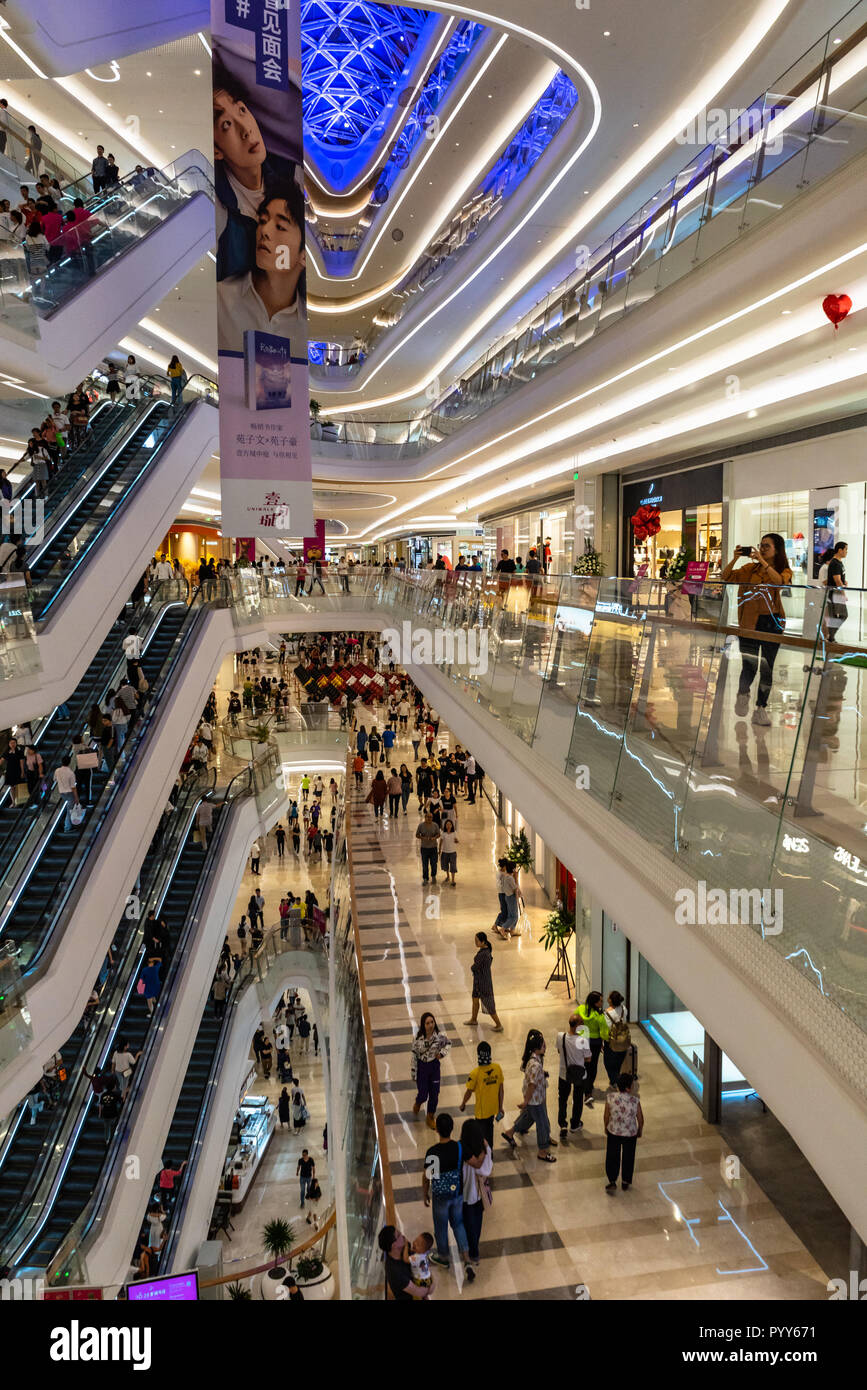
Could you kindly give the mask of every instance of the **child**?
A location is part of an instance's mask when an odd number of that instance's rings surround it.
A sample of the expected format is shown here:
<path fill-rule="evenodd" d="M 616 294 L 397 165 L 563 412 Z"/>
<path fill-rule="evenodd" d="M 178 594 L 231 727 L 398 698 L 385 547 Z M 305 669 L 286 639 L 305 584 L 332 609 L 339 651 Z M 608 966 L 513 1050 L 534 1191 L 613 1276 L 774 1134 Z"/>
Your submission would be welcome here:
<path fill-rule="evenodd" d="M 403 1252 L 411 1267 L 411 1277 L 414 1285 L 425 1288 L 429 1290 L 427 1297 L 431 1296 L 433 1285 L 433 1279 L 430 1266 L 429 1253 L 434 1243 L 434 1236 L 427 1232 L 423 1232 L 414 1239 L 411 1245 L 405 1244 Z"/>

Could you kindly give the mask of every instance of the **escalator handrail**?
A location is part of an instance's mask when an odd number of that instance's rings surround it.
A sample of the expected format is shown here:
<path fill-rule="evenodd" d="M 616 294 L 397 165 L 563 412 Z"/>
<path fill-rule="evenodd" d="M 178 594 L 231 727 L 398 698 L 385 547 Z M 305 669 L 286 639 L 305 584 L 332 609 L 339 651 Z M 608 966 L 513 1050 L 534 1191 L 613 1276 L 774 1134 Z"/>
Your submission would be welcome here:
<path fill-rule="evenodd" d="M 34 620 L 37 627 L 47 622 L 49 611 L 72 580 L 79 575 L 82 565 L 93 547 L 127 510 L 143 481 L 169 441 L 174 437 L 175 427 L 186 422 L 198 402 L 204 401 L 210 404 L 217 404 L 207 391 L 202 396 L 194 392 L 194 398 L 183 403 L 181 409 L 165 418 L 161 423 L 167 427 L 164 434 L 141 465 L 134 478 L 130 480 L 123 494 L 117 501 L 99 529 L 92 535 L 75 558 L 75 562 L 66 573 Z M 31 595 L 38 592 L 38 584 L 31 591 Z M 200 379 L 197 373 L 189 382 Z"/>
<path fill-rule="evenodd" d="M 170 209 L 165 217 L 156 219 L 153 225 L 137 236 L 133 244 L 117 251 L 83 282 L 70 285 L 65 293 L 50 304 L 33 297 L 34 280 L 31 276 L 30 301 L 39 318 L 49 320 L 68 305 L 85 289 L 95 282 L 104 270 L 115 265 L 128 251 L 136 249 L 161 228 L 179 211 L 185 208 L 198 196 L 206 197 L 213 203 L 215 195 L 211 174 L 204 168 L 190 164 L 186 168 L 162 183 L 156 185 L 145 201 L 140 203 L 129 202 L 123 214 L 111 222 L 107 221 L 109 205 L 131 189 L 131 181 L 136 175 L 129 175 L 104 194 L 93 195 L 85 207 L 96 225 L 91 225 L 91 243 L 114 231 L 128 219 L 143 212 L 150 202 L 170 192 L 177 198 L 176 205 Z M 49 282 L 52 271 L 58 270 L 69 261 L 70 257 L 66 256 L 38 274 L 36 283 Z M 179 186 L 186 175 L 197 175 L 203 185 L 186 191 Z M 102 231 L 97 229 L 102 218 Z"/>
<path fill-rule="evenodd" d="M 143 398 L 119 425 L 118 429 L 107 442 L 108 447 L 100 450 L 97 456 L 75 481 L 63 500 L 63 505 L 53 512 L 44 539 L 29 558 L 28 568 L 33 569 L 61 529 L 68 523 L 70 517 L 99 481 L 103 474 L 117 459 L 130 442 L 132 437 L 145 421 L 150 413 L 160 405 L 164 398 L 155 392 Z"/>
<path fill-rule="evenodd" d="M 35 484 L 31 470 L 25 474 L 13 489 L 13 502 L 22 501 L 32 493 L 35 488 Z M 88 426 L 92 425 L 110 406 L 110 401 L 106 398 L 96 402 L 92 413 L 88 418 Z M 88 442 L 87 435 L 80 446 L 69 450 L 65 468 L 74 460 L 80 448 L 85 447 Z M 26 448 L 18 460 L 11 463 L 11 468 L 16 469 L 21 465 L 27 465 L 28 456 Z M 51 487 L 46 499 L 51 500 Z"/>
<path fill-rule="evenodd" d="M 20 894 L 16 891 L 22 877 L 39 858 L 56 823 L 60 800 L 58 792 L 54 788 L 48 795 L 35 819 L 28 828 L 12 859 L 4 868 L 3 878 L 0 882 L 0 933 L 2 933 L 9 911 Z M 152 630 L 148 635 L 145 651 L 156 633 L 163 615 L 167 608 L 189 600 L 189 582 L 185 580 L 160 581 L 149 605 L 144 598 L 133 611 L 129 623 L 139 625 L 151 614 L 154 619 Z M 43 721 L 35 741 L 36 747 L 56 714 L 56 709 Z M 102 696 L 93 691 L 94 699 L 101 699 L 117 677 L 116 673 L 104 687 Z M 125 658 L 120 656 L 112 669 L 115 673 L 125 664 Z M 0 807 L 11 794 L 5 787 L 0 794 Z M 153 602 L 161 590 L 165 591 L 158 605 Z M 28 857 L 24 864 L 17 863 L 25 852 Z"/>
<path fill-rule="evenodd" d="M 71 875 L 61 881 L 62 895 L 55 908 L 55 921 L 50 931 L 44 935 L 36 951 L 28 963 L 24 975 L 32 982 L 37 972 L 41 973 L 53 955 L 62 932 L 60 922 L 72 913 L 83 886 L 81 879 L 90 854 L 101 840 L 103 830 L 119 796 L 127 794 L 129 777 L 145 735 L 160 714 L 167 696 L 175 689 L 189 650 L 187 643 L 205 612 L 206 605 L 198 596 L 198 590 L 192 597 L 180 629 L 172 643 L 156 681 L 157 691 L 145 713 L 128 736 L 99 800 L 93 810 L 86 845 L 80 840 L 70 861 Z"/>
<path fill-rule="evenodd" d="M 49 1169 L 42 1179 L 50 1184 L 33 1217 L 34 1228 L 23 1237 L 17 1234 L 31 1212 L 24 1212 L 16 1232 L 15 1243 L 7 1239 L 4 1260 L 12 1267 L 24 1257 L 50 1216 L 95 1097 L 83 1070 L 77 1078 L 74 1109 L 71 1097 L 67 1109 L 66 1138 L 62 1147 L 58 1146 L 53 1164 L 49 1153 Z M 108 1060 L 116 1036 L 122 1031 L 124 1016 L 144 960 L 143 924 L 128 954 L 132 968 L 126 972 L 119 991 L 119 1005 L 111 1012 L 110 1025 L 93 1061 L 101 1065 Z M 177 828 L 184 831 L 177 836 L 166 862 L 159 865 L 163 882 L 157 901 L 161 907 L 186 845 L 187 839 L 194 826 L 199 804 L 212 792 L 212 787 L 203 789 L 200 783 L 195 789 L 199 796 L 190 798 L 191 803 Z M 133 1104 L 139 1090 L 138 1077 L 144 1066 L 140 1057 L 122 1114 Z M 159 1030 L 163 1012 L 158 1003 L 147 1032 L 143 1058 L 153 1033 Z M 167 988 L 177 954 L 181 947 L 180 937 L 160 996 L 160 1004 Z M 207 865 L 203 860 L 202 873 Z"/>
<path fill-rule="evenodd" d="M 171 594 L 172 600 L 183 598 L 189 600 L 190 590 L 189 581 L 184 577 L 178 579 L 158 581 L 154 589 L 140 599 L 126 619 L 130 627 L 140 631 L 142 624 L 149 615 L 155 616 L 160 610 L 160 606 L 169 592 L 169 586 L 178 586 L 178 591 Z M 58 711 L 58 706 L 40 719 L 31 721 L 34 747 L 38 747 Z M 91 691 L 94 700 L 101 701 L 108 690 L 116 688 L 114 682 L 116 675 L 103 688 L 101 684 Z M 11 798 L 10 789 L 4 786 L 0 791 L 0 808 Z M 116 672 L 126 659 L 120 658 L 113 668 Z M 159 603 L 155 602 L 161 590 L 166 591 Z M 181 592 L 181 586 L 185 586 L 185 594 Z M 79 686 L 72 695 L 78 695 Z M 82 717 L 82 725 L 87 722 Z"/>
<path fill-rule="evenodd" d="M 58 1127 L 44 1138 L 42 1149 L 34 1161 L 33 1173 L 16 1205 L 22 1210 L 14 1230 L 5 1237 L 0 1263 L 7 1263 L 6 1252 L 18 1249 L 25 1238 L 21 1229 L 31 1214 L 34 1221 L 40 1216 L 47 1216 L 57 1191 L 58 1178 L 62 1180 L 93 1098 L 89 1080 L 83 1075 L 86 1064 L 91 1070 L 107 1061 L 117 1035 L 121 1030 L 124 1013 L 134 982 L 139 974 L 143 955 L 144 922 L 140 914 L 138 927 L 132 931 L 122 958 L 118 959 L 111 974 L 109 989 L 103 991 L 97 1025 L 75 1065 L 75 1074 L 62 1093 L 64 1105 L 58 1116 Z M 176 823 L 175 845 L 166 856 L 172 873 L 182 852 L 186 837 L 194 822 L 198 804 L 186 808 Z M 47 1184 L 48 1188 L 33 1212 L 38 1189 Z M 164 871 L 165 864 L 161 861 L 155 865 L 157 882 Z M 27 1105 L 25 1096 L 19 1107 L 22 1117 Z M 195 790 L 206 795 L 212 788 L 204 789 L 199 784 Z"/>
<path fill-rule="evenodd" d="M 252 778 L 248 769 L 244 769 L 227 788 L 237 785 L 231 800 L 224 798 L 216 828 L 202 862 L 202 867 L 182 929 L 178 936 L 150 1023 L 141 1056 L 135 1069 L 128 1099 L 122 1110 L 95 1188 L 73 1230 L 72 1240 L 80 1247 L 100 1220 L 100 1214 L 122 1176 L 130 1132 L 137 1114 L 137 1102 L 146 1094 L 170 1012 L 176 1000 L 176 984 L 191 942 L 198 928 L 202 902 L 211 874 L 226 841 L 231 814 L 237 803 L 252 794 Z M 72 1252 L 65 1241 L 50 1262 L 46 1272 L 46 1281 L 50 1280 L 59 1265 L 68 1261 Z"/>

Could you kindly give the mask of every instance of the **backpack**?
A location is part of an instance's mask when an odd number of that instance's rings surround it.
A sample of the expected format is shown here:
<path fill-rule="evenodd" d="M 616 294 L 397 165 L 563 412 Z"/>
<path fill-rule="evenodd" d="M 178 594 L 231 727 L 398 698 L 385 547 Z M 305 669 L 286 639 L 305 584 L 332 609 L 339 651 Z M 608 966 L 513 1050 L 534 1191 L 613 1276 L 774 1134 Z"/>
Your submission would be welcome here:
<path fill-rule="evenodd" d="M 247 931 L 246 927 L 240 924 L 237 929 L 237 934 L 240 940 L 245 939 L 247 935 Z"/>
<path fill-rule="evenodd" d="M 610 1024 L 608 1043 L 612 1051 L 619 1052 L 626 1052 L 631 1045 L 631 1035 L 628 1022 L 624 1019 Z"/>
<path fill-rule="evenodd" d="M 432 1171 L 429 1175 L 431 1179 L 431 1189 L 434 1196 L 441 1197 L 454 1197 L 461 1190 L 462 1182 L 462 1150 L 460 1142 L 458 1142 L 458 1165 L 456 1169 L 445 1173 L 436 1172 Z M 438 1163 L 434 1155 L 433 1159 L 426 1160 L 426 1165 L 430 1161 L 433 1171 L 434 1163 L 438 1169 Z"/>

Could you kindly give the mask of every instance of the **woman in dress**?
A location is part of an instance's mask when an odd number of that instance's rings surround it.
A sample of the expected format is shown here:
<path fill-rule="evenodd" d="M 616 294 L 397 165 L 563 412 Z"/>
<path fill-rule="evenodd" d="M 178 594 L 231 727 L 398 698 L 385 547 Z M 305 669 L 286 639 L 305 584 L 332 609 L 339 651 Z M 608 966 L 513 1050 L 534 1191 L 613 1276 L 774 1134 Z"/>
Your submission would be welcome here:
<path fill-rule="evenodd" d="M 478 1015 L 480 1004 L 483 1012 L 493 1019 L 495 1032 L 504 1031 L 496 1011 L 491 972 L 492 958 L 492 946 L 485 932 L 478 932 L 474 937 L 476 952 L 471 965 L 473 983 L 472 990 L 472 1017 L 465 1021 L 465 1026 L 478 1026 Z"/>
<path fill-rule="evenodd" d="M 412 1044 L 411 1061 L 411 1075 L 417 1086 L 417 1094 L 413 1106 L 413 1114 L 417 1115 L 423 1103 L 427 1102 L 427 1115 L 426 1122 L 429 1128 L 436 1129 L 435 1117 L 438 1103 L 441 1080 L 440 1060 L 447 1055 L 451 1048 L 451 1044 L 445 1034 L 440 1030 L 433 1014 L 426 1011 L 422 1016 L 417 1034 Z"/>

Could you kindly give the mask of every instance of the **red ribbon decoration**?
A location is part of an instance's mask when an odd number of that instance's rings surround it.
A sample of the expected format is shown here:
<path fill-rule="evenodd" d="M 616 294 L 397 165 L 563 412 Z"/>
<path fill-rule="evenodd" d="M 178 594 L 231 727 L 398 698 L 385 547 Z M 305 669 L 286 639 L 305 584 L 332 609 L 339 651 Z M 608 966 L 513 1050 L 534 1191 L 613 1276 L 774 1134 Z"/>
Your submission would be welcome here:
<path fill-rule="evenodd" d="M 657 534 L 661 530 L 660 512 L 658 507 L 642 505 L 631 518 L 631 523 L 635 540 L 642 541 Z"/>

